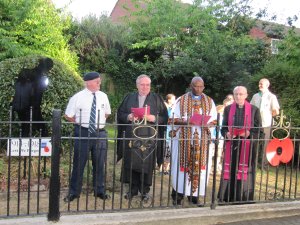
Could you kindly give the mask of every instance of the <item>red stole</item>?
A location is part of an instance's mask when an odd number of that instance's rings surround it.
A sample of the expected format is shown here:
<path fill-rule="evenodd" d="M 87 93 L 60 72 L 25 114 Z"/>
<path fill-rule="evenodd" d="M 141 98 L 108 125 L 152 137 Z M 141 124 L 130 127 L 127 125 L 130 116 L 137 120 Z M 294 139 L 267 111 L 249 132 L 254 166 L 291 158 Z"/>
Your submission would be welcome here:
<path fill-rule="evenodd" d="M 250 148 L 250 141 L 251 140 L 242 138 L 240 146 L 239 145 L 240 150 L 238 164 L 237 180 L 247 180 L 248 171 L 248 167 Z M 224 179 L 226 180 L 230 179 L 230 168 L 231 150 L 232 142 L 231 140 L 227 140 L 225 146 L 225 153 L 224 174 Z M 251 111 L 251 104 L 246 101 L 245 102 L 244 123 L 244 127 L 242 128 L 246 131 L 247 130 L 251 131 L 250 130 L 252 122 Z M 234 124 L 233 125 L 234 120 L 233 119 L 235 115 L 237 104 L 233 103 L 230 107 L 228 122 L 228 128 L 231 133 L 232 133 L 233 128 Z"/>

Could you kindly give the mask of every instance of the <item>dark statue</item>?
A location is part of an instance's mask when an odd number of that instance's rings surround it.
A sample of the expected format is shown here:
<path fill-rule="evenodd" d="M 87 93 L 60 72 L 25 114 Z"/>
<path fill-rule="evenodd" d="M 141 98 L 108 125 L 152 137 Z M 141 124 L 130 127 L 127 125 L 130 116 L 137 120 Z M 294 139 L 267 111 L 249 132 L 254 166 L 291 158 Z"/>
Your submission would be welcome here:
<path fill-rule="evenodd" d="M 42 101 L 43 93 L 47 87 L 48 80 L 47 73 L 52 69 L 53 65 L 53 61 L 49 58 L 41 58 L 37 67 L 32 69 L 24 69 L 20 72 L 19 76 L 16 81 L 15 86 L 15 94 L 12 103 L 13 116 L 16 111 L 19 120 L 26 123 L 21 123 L 22 135 L 24 137 L 30 136 L 30 124 L 28 121 L 34 121 L 37 123 L 32 123 L 32 133 L 41 131 L 41 134 L 43 137 L 48 136 L 48 132 L 44 122 L 41 110 L 41 105 Z"/>

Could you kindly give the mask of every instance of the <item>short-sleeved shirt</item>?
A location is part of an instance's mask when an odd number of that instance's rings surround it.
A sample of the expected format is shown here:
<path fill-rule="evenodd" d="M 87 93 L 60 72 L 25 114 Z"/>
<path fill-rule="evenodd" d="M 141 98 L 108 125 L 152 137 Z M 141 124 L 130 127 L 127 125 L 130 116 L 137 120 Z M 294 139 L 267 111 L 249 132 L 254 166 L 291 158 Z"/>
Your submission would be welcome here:
<path fill-rule="evenodd" d="M 92 92 L 85 88 L 85 89 L 77 93 L 73 96 L 70 99 L 65 112 L 66 116 L 70 117 L 74 117 L 75 115 L 75 122 L 80 125 L 87 128 L 89 127 L 89 122 L 90 118 L 91 108 L 94 96 Z M 99 120 L 99 127 L 100 129 L 104 127 L 105 125 L 106 119 L 105 115 L 109 115 L 111 114 L 111 110 L 109 101 L 107 96 L 104 92 L 98 91 L 96 93 L 95 91 L 96 97 L 96 124 Z M 99 119 L 98 121 L 98 117 L 99 115 Z"/>
<path fill-rule="evenodd" d="M 272 111 L 276 109 L 280 110 L 280 107 L 276 96 L 269 91 L 264 92 L 266 93 L 257 93 L 254 95 L 253 96 L 250 102 L 250 103 L 254 105 L 260 109 L 260 111 L 262 122 L 262 127 L 268 127 L 272 126 Z"/>

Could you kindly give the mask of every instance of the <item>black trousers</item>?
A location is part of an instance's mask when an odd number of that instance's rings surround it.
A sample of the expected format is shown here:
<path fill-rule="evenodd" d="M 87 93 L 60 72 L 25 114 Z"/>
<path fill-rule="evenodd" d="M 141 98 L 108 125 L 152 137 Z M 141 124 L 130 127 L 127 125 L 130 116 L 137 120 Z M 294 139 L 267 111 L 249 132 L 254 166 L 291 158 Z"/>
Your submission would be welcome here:
<path fill-rule="evenodd" d="M 83 175 L 85 166 L 88 159 L 89 152 L 91 152 L 91 157 L 93 169 L 93 189 L 95 194 L 104 194 L 104 168 L 107 152 L 107 134 L 105 130 L 101 130 L 96 134 L 90 135 L 87 128 L 75 125 L 75 137 L 80 137 L 75 139 L 74 147 L 73 168 L 71 178 L 70 189 L 69 194 L 72 194 L 78 196 L 80 195 L 82 188 Z M 97 137 L 97 139 L 94 138 Z"/>
<path fill-rule="evenodd" d="M 130 190 L 129 190 L 132 195 L 137 195 L 139 191 L 142 195 L 149 193 L 150 189 L 150 185 L 145 182 L 147 180 L 148 176 L 148 174 L 143 174 L 139 172 L 132 170 L 131 173 L 132 173 L 131 176 Z"/>

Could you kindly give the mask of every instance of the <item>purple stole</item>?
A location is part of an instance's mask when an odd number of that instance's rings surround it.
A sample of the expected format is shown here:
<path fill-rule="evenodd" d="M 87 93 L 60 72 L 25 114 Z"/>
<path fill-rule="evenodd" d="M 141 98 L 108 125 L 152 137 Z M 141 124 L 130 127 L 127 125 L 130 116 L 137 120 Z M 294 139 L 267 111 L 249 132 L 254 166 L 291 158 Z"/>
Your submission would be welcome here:
<path fill-rule="evenodd" d="M 241 141 L 240 149 L 240 153 L 238 163 L 238 165 L 237 180 L 247 180 L 248 171 L 248 167 L 250 148 L 250 140 L 242 138 Z M 231 148 L 232 142 L 231 140 L 227 140 L 225 146 L 225 152 L 224 173 L 224 180 L 229 180 L 230 178 L 230 170 Z M 251 105 L 249 102 L 245 101 L 244 123 L 244 127 L 243 128 L 245 131 L 248 130 L 250 131 L 252 119 L 251 114 Z M 230 107 L 228 122 L 228 128 L 230 132 L 233 130 L 232 126 L 234 125 L 233 123 L 237 105 L 236 103 L 233 103 Z"/>

